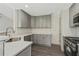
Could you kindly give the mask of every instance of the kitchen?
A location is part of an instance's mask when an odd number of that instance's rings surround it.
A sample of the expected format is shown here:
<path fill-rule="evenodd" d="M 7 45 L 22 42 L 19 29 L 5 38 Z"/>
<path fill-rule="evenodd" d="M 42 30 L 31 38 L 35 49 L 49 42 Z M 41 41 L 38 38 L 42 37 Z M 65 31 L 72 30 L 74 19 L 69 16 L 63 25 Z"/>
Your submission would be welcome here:
<path fill-rule="evenodd" d="M 3 56 L 62 56 L 66 55 L 64 53 L 64 49 L 63 45 L 64 47 L 63 37 L 78 37 L 78 27 L 76 27 L 74 28 L 72 23 L 73 23 L 71 16 L 72 17 L 75 13 L 72 12 L 76 12 L 73 10 L 76 9 L 75 5 L 78 6 L 79 4 L 69 3 L 45 3 L 47 4 L 43 3 L 37 3 L 39 4 L 31 3 L 3 3 L 1 4 L 0 5 L 0 44 L 1 48 L 0 46 L 1 51 L 0 55 Z M 73 15 L 71 14 L 73 13 Z M 71 17 L 71 20 L 70 19 Z"/>

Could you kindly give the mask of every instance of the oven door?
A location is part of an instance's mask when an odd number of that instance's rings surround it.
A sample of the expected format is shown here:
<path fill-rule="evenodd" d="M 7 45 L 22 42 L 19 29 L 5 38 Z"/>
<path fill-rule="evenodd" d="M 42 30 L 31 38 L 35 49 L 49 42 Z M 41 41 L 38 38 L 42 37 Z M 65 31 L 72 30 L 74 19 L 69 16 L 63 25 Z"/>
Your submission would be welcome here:
<path fill-rule="evenodd" d="M 67 56 L 76 56 L 77 55 L 76 50 L 73 50 L 73 47 L 70 46 L 66 44 L 64 44 L 64 54 Z M 76 49 L 76 48 L 75 47 L 75 49 Z"/>

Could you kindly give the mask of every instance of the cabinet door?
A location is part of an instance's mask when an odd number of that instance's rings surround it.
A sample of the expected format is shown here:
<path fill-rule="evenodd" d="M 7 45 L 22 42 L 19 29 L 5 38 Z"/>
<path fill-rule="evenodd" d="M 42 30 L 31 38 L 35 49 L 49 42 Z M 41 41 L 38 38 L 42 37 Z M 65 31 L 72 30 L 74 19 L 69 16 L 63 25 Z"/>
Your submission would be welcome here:
<path fill-rule="evenodd" d="M 47 46 L 51 46 L 51 43 L 52 35 L 48 34 L 50 35 L 46 34 L 34 34 L 33 36 L 32 34 L 32 39 L 33 43 L 42 45 Z"/>
<path fill-rule="evenodd" d="M 36 20 L 35 22 L 36 18 L 33 16 L 31 16 L 31 27 L 34 28 L 35 28 L 36 24 Z"/>
<path fill-rule="evenodd" d="M 38 36 L 38 44 L 45 44 L 43 43 L 44 39 L 43 41 L 43 37 L 40 33 Z"/>
<path fill-rule="evenodd" d="M 24 37 L 24 41 L 31 41 L 32 35 L 29 35 Z"/>
<path fill-rule="evenodd" d="M 44 34 L 38 36 L 38 44 L 40 44 L 46 46 L 51 46 L 51 40 L 52 38 L 51 37 L 53 36 L 49 35 L 42 35 Z"/>
<path fill-rule="evenodd" d="M 31 26 L 31 16 L 22 10 L 17 10 L 17 27 L 28 28 L 32 27 Z"/>
<path fill-rule="evenodd" d="M 37 35 L 33 34 L 32 36 L 32 40 L 34 44 L 37 44 Z"/>
<path fill-rule="evenodd" d="M 51 42 L 52 36 L 51 35 L 39 34 L 34 34 L 32 38 L 33 42 L 33 43 L 42 45 L 47 46 L 51 46 Z"/>
<path fill-rule="evenodd" d="M 42 44 L 46 45 L 47 46 L 51 46 L 51 42 L 52 36 L 50 35 L 44 35 L 42 38 Z"/>
<path fill-rule="evenodd" d="M 31 56 L 31 46 L 28 47 L 22 51 L 22 52 L 17 55 L 18 56 Z"/>

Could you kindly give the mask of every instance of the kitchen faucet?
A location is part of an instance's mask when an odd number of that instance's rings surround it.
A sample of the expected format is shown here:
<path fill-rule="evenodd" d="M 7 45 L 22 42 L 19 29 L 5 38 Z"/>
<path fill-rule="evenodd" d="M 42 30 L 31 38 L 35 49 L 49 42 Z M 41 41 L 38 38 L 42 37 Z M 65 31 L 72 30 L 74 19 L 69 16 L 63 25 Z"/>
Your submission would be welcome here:
<path fill-rule="evenodd" d="M 6 34 L 7 36 L 9 32 L 7 31 L 11 30 L 10 33 L 12 31 L 14 34 L 15 32 L 13 28 L 14 27 L 7 27 L 6 30 Z"/>

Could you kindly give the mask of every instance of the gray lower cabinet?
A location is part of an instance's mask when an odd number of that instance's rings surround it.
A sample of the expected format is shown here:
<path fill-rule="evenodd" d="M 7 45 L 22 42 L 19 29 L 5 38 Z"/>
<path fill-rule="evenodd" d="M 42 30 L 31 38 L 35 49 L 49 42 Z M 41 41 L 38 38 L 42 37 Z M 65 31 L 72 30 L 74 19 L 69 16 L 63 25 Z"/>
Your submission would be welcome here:
<path fill-rule="evenodd" d="M 27 35 L 29 36 L 24 36 L 24 41 L 31 41 L 32 37 L 32 35 Z"/>
<path fill-rule="evenodd" d="M 38 40 L 38 44 L 41 44 L 47 46 L 51 46 L 51 36 L 49 35 L 40 35 L 40 38 Z"/>
<path fill-rule="evenodd" d="M 32 39 L 33 43 L 42 45 L 47 46 L 51 46 L 51 43 L 52 35 L 48 34 L 33 34 Z"/>
<path fill-rule="evenodd" d="M 27 48 L 20 52 L 17 56 L 31 56 L 31 46 L 28 46 Z"/>
<path fill-rule="evenodd" d="M 33 34 L 32 36 L 32 40 L 34 44 L 37 44 L 38 42 L 38 35 Z"/>

